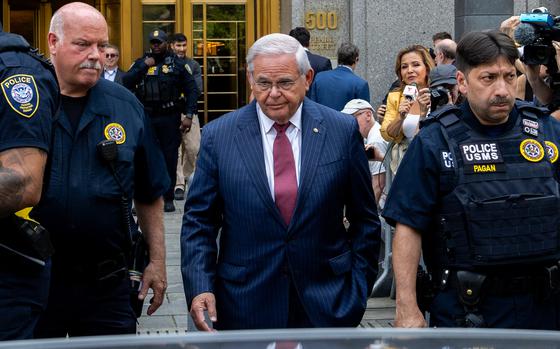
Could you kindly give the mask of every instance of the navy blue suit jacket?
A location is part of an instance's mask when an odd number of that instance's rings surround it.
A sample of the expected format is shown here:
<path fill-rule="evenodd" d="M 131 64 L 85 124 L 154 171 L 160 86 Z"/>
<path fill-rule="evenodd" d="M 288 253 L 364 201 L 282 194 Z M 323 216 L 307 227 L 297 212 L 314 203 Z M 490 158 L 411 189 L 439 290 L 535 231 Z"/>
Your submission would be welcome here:
<path fill-rule="evenodd" d="M 306 98 L 302 110 L 302 134 L 300 179 L 296 206 L 291 223 L 287 226 L 281 217 L 272 197 L 266 177 L 262 139 L 255 102 L 211 122 L 204 128 L 196 170 L 186 203 L 181 236 L 182 272 L 187 302 L 190 307 L 193 298 L 202 292 L 213 292 L 216 296 L 218 320 L 216 327 L 222 329 L 280 328 L 287 327 L 290 277 L 297 290 L 309 318 L 315 327 L 357 326 L 365 311 L 368 296 L 376 276 L 380 233 L 379 224 L 363 142 L 355 119 L 317 104 Z M 343 208 L 351 224 L 347 232 L 343 224 Z M 219 252 L 216 241 L 220 227 Z"/>
<path fill-rule="evenodd" d="M 329 107 L 338 111 L 342 110 L 347 102 L 353 99 L 363 99 L 370 102 L 370 94 L 368 82 L 355 74 L 349 69 L 343 66 L 339 66 L 335 69 L 330 71 L 323 72 L 317 75 L 311 87 L 309 97 L 316 102 Z"/>

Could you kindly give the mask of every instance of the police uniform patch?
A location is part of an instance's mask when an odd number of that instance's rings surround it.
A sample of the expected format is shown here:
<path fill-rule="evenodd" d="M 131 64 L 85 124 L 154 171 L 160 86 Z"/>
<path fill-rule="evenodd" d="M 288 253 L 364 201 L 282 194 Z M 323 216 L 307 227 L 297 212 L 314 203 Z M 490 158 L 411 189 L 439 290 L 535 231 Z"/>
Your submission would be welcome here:
<path fill-rule="evenodd" d="M 162 67 L 162 71 L 165 75 L 166 74 L 169 72 L 169 69 L 167 65 L 163 65 Z"/>
<path fill-rule="evenodd" d="M 117 123 L 109 123 L 105 128 L 104 133 L 107 140 L 113 140 L 118 144 L 123 144 L 126 140 L 126 134 L 124 129 L 123 126 Z"/>
<path fill-rule="evenodd" d="M 552 142 L 548 141 L 545 141 L 545 145 L 547 156 L 549 160 L 551 163 L 555 163 L 557 160 L 559 155 L 557 146 Z"/>
<path fill-rule="evenodd" d="M 39 105 L 39 92 L 33 76 L 25 74 L 17 74 L 9 77 L 2 81 L 1 86 L 3 94 L 10 107 L 19 114 L 27 118 L 31 118 L 37 110 Z"/>
<path fill-rule="evenodd" d="M 526 139 L 521 142 L 520 147 L 520 152 L 523 157 L 527 160 L 533 162 L 538 162 L 543 159 L 545 154 L 543 146 L 536 140 L 532 139 Z"/>
<path fill-rule="evenodd" d="M 153 66 L 148 69 L 147 75 L 158 75 L 157 72 L 157 66 Z"/>
<path fill-rule="evenodd" d="M 186 66 L 184 66 L 188 73 L 191 75 L 193 74 L 192 71 L 191 67 L 187 64 L 184 65 Z"/>
<path fill-rule="evenodd" d="M 443 151 L 441 151 L 441 153 L 442 167 L 446 169 L 451 169 L 455 166 L 454 165 L 452 154 L 451 152 Z"/>
<path fill-rule="evenodd" d="M 497 143 L 495 142 L 474 142 L 470 143 L 464 143 L 459 145 L 460 152 L 463 160 L 463 168 L 465 174 L 488 173 L 491 172 L 504 172 L 505 168 L 504 161 Z"/>

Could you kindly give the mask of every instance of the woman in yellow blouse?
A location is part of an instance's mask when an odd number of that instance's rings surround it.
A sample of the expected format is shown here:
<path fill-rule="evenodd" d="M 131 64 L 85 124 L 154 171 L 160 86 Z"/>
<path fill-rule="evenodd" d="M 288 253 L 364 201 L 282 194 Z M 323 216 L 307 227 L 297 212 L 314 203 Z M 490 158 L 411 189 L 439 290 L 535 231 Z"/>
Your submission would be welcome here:
<path fill-rule="evenodd" d="M 388 96 L 385 117 L 381 126 L 381 134 L 384 139 L 395 144 L 392 151 L 392 159 L 391 168 L 394 173 L 410 141 L 417 132 L 419 119 L 425 117 L 429 110 L 430 98 L 428 77 L 431 70 L 435 65 L 427 49 L 420 45 L 412 45 L 400 51 L 397 56 L 395 68 L 395 72 L 398 77 L 401 85 L 396 89 L 390 92 Z M 415 83 L 418 91 L 418 95 L 415 101 L 410 101 L 403 96 L 403 91 L 406 85 L 410 85 Z"/>

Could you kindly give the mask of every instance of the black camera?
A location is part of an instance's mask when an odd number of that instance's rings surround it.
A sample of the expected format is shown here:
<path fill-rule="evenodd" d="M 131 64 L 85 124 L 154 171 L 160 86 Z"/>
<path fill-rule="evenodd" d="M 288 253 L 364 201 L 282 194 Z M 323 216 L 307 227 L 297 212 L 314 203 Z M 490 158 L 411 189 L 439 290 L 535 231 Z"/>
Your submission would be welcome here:
<path fill-rule="evenodd" d="M 558 69 L 555 59 L 555 50 L 551 41 L 560 41 L 560 17 L 556 17 L 550 14 L 546 8 L 536 8 L 530 13 L 520 14 L 520 20 L 521 24 L 516 28 L 514 36 L 516 41 L 520 44 L 524 46 L 522 60 L 525 64 L 532 65 L 546 65 L 549 70 L 549 74 L 556 73 Z"/>
<path fill-rule="evenodd" d="M 437 86 L 434 88 L 430 89 L 430 95 L 431 103 L 430 108 L 432 112 L 436 110 L 440 107 L 449 103 L 450 90 L 449 89 L 445 87 L 440 85 L 441 86 Z"/>

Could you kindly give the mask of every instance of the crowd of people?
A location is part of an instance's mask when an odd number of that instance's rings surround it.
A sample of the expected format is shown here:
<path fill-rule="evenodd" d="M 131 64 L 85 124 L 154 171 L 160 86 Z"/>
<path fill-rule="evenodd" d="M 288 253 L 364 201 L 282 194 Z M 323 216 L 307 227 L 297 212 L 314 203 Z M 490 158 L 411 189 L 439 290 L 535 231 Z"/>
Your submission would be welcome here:
<path fill-rule="evenodd" d="M 154 292 L 146 313 L 151 315 L 161 306 L 166 288 L 163 212 L 175 211 L 174 200 L 186 199 L 181 235 L 181 268 L 187 305 L 197 328 L 203 331 L 264 328 L 355 327 L 361 322 L 378 270 L 381 217 L 394 227 L 393 258 L 396 286 L 396 327 L 480 327 L 560 329 L 560 195 L 559 182 L 560 92 L 554 86 L 560 61 L 560 43 L 552 42 L 556 61 L 543 66 L 525 64 L 512 36 L 520 21 L 515 16 L 503 22 L 499 30 L 466 33 L 457 44 L 447 32 L 434 34 L 432 49 L 416 44 L 405 47 L 395 56 L 395 80 L 378 106 L 370 100 L 370 84 L 355 73 L 361 50 L 351 43 L 342 43 L 337 52 L 338 66 L 333 70 L 330 60 L 309 51 L 310 33 L 303 27 L 294 28 L 289 35 L 274 33 L 259 38 L 247 52 L 247 77 L 252 93 L 252 102 L 207 124 L 201 132 L 196 101 L 202 92 L 201 65 L 186 55 L 187 36 L 156 30 L 149 33 L 150 51 L 136 60 L 127 72 L 119 70 L 119 48 L 109 43 L 107 21 L 97 9 L 79 1 L 62 6 L 51 19 L 48 43 L 52 65 L 36 54 L 19 35 L 0 32 L 0 78 L 2 91 L 0 109 L 0 223 L 4 233 L 0 240 L 0 340 L 136 333 L 136 320 L 150 288 Z"/>

